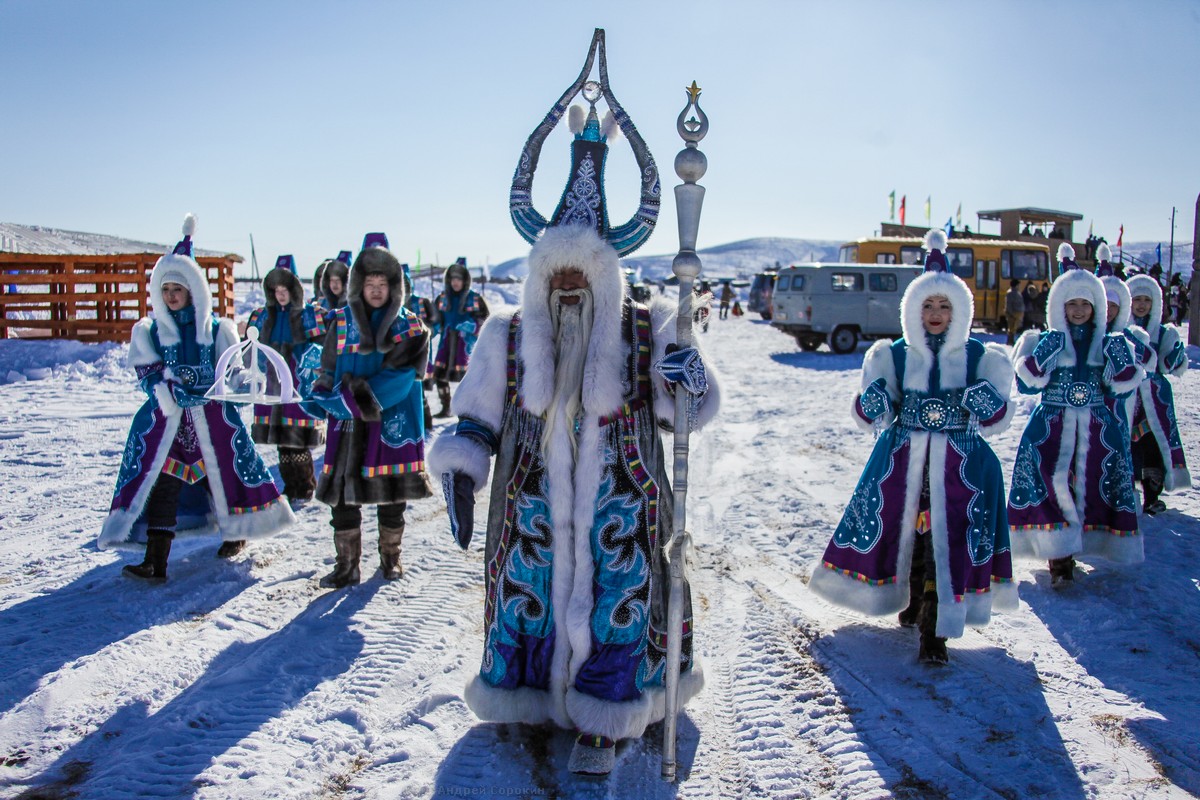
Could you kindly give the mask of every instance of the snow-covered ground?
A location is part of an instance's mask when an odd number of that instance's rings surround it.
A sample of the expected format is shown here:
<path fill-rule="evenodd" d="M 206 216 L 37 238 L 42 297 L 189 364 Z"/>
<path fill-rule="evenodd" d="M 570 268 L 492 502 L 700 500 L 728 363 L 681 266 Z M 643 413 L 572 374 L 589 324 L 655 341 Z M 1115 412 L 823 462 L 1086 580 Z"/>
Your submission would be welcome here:
<path fill-rule="evenodd" d="M 325 507 L 304 507 L 292 532 L 252 546 L 231 562 L 215 559 L 216 541 L 177 542 L 164 586 L 144 586 L 119 575 L 133 555 L 95 549 L 131 414 L 142 400 L 123 364 L 125 347 L 0 341 L 0 370 L 36 378 L 0 386 L 0 693 L 0 797 L 395 798 L 510 796 L 557 798 L 1033 798 L 1186 797 L 1200 794 L 1200 507 L 1195 491 L 1165 497 L 1172 510 L 1143 522 L 1147 563 L 1131 567 L 1086 564 L 1073 590 L 1051 591 L 1044 563 L 1017 562 L 1021 609 L 951 643 L 949 668 L 916 664 L 916 633 L 893 622 L 851 616 L 815 600 L 805 585 L 873 444 L 848 418 L 863 354 L 801 353 L 792 340 L 757 319 L 714 320 L 703 344 L 726 381 L 724 413 L 693 444 L 689 517 L 696 542 L 692 571 L 699 648 L 708 682 L 680 722 L 681 781 L 673 787 L 658 780 L 661 726 L 620 748 L 615 773 L 605 782 L 575 779 L 564 770 L 572 737 L 553 729 L 479 723 L 462 702 L 462 686 L 479 665 L 484 572 L 479 540 L 466 555 L 453 544 L 440 497 L 411 504 L 404 550 L 405 578 L 390 584 L 366 571 L 364 584 L 337 592 L 317 588 L 334 555 Z M 1177 384 L 1181 427 L 1189 455 L 1200 460 L 1200 373 L 1191 372 Z M 1010 466 L 1031 404 L 1023 400 L 1013 427 L 994 442 L 1001 460 Z"/>

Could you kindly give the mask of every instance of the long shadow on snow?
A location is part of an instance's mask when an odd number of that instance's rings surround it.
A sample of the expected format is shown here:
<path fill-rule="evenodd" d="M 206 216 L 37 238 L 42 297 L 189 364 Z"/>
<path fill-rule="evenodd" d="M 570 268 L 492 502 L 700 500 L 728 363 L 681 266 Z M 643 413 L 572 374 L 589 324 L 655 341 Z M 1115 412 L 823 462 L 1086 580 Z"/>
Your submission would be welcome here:
<path fill-rule="evenodd" d="M 368 603 L 382 583 L 374 581 L 320 596 L 283 628 L 258 641 L 233 644 L 213 660 L 206 672 L 159 711 L 149 715 L 143 702 L 126 705 L 95 731 L 62 754 L 56 762 L 30 782 L 36 793 L 67 785 L 84 797 L 190 797 L 198 786 L 196 778 L 220 756 L 285 710 L 294 706 L 323 682 L 345 672 L 362 653 L 364 637 L 352 627 L 352 617 Z M 88 772 L 82 782 L 77 776 L 84 771 Z"/>
<path fill-rule="evenodd" d="M 860 350 L 843 356 L 825 352 L 779 352 L 770 354 L 771 359 L 780 364 L 791 367 L 819 371 L 835 371 L 840 372 L 861 370 L 864 356 L 866 350 Z"/>
<path fill-rule="evenodd" d="M 1014 660 L 1000 647 L 963 646 L 961 639 L 948 641 L 950 664 L 943 668 L 917 663 L 917 631 L 881 625 L 848 624 L 817 640 L 812 650 L 836 688 L 881 775 L 896 798 L 1025 797 L 1085 798 L 1086 794 L 1045 700 L 1034 665 Z M 972 646 L 980 641 L 968 632 L 968 641 Z"/>
<path fill-rule="evenodd" d="M 582 798 L 636 797 L 640 800 L 675 799 L 691 772 L 699 742 L 699 731 L 684 710 L 680 715 L 677 728 L 677 782 L 670 785 L 660 778 L 663 731 L 661 723 L 652 724 L 640 739 L 618 742 L 615 768 L 611 775 L 604 779 L 576 776 L 568 771 L 568 759 L 574 743 L 574 734 L 548 724 L 538 725 L 483 723 L 468 730 L 450 750 L 437 770 L 432 796 L 487 796 L 524 793 L 548 800 L 574 800 Z"/>
<path fill-rule="evenodd" d="M 69 584 L 47 594 L 29 599 L 0 612 L 0 651 L 20 655 L 15 658 L 0 658 L 0 714 L 11 709 L 34 690 L 41 679 L 80 657 L 92 654 L 141 630 L 201 616 L 224 604 L 252 584 L 248 564 L 215 558 L 216 540 L 205 539 L 175 545 L 169 565 L 169 581 L 162 585 L 149 585 L 121 576 L 123 562 L 93 568 Z"/>
<path fill-rule="evenodd" d="M 1195 521 L 1172 510 L 1153 518 L 1139 518 L 1144 540 L 1146 563 L 1119 567 L 1097 560 L 1094 570 L 1078 576 L 1074 588 L 1062 591 L 1050 590 L 1046 571 L 1036 573 L 1036 586 L 1022 585 L 1020 594 L 1059 642 L 1088 673 L 1109 688 L 1143 704 L 1162 719 L 1124 719 L 1123 724 L 1161 766 L 1167 778 L 1194 796 L 1200 796 L 1200 628 L 1200 596 L 1195 583 L 1195 565 L 1200 562 L 1200 550 Z M 1176 565 L 1164 570 L 1156 565 Z"/>

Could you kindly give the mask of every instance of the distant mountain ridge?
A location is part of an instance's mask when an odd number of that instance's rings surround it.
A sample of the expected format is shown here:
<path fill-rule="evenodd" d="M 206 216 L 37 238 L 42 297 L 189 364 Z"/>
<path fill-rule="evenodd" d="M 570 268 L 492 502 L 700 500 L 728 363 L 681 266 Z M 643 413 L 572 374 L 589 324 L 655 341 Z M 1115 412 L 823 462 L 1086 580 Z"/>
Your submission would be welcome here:
<path fill-rule="evenodd" d="M 777 265 L 786 266 L 797 261 L 834 261 L 844 240 L 810 239 L 775 237 L 758 237 L 705 248 L 698 251 L 703 267 L 703 276 L 711 278 L 748 276 Z M 640 271 L 643 278 L 649 280 L 659 280 L 672 275 L 671 265 L 676 253 L 663 255 L 635 256 L 623 259 L 622 263 L 627 268 Z M 491 269 L 492 276 L 518 279 L 526 276 L 528 271 L 527 259 L 523 257 L 507 261 Z"/>

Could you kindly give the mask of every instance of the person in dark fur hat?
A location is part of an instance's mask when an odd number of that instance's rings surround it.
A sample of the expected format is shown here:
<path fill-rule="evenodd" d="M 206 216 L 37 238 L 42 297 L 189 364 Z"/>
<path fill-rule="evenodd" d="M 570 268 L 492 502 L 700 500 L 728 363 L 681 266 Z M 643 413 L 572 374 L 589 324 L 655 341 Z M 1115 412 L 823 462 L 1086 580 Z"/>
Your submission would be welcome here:
<path fill-rule="evenodd" d="M 328 417 L 328 432 L 323 470 L 317 485 L 316 498 L 330 506 L 336 556 L 335 568 L 321 580 L 322 586 L 338 588 L 360 582 L 361 534 L 361 505 L 377 506 L 380 565 L 385 580 L 402 577 L 400 552 L 407 501 L 430 495 L 425 476 L 422 380 L 428 356 L 429 330 L 406 308 L 403 275 L 398 259 L 384 246 L 372 245 L 370 234 L 350 271 L 346 305 L 332 313 L 322 353 L 319 377 L 315 380 L 307 409 Z"/>
<path fill-rule="evenodd" d="M 466 372 L 479 328 L 490 314 L 483 296 L 471 289 L 472 280 L 464 258 L 460 258 L 446 269 L 443 290 L 436 299 L 434 306 L 438 319 L 438 344 L 432 366 L 433 378 L 436 384 L 441 408 L 435 416 L 442 418 L 450 416 L 450 383 L 460 381 Z"/>
<path fill-rule="evenodd" d="M 301 361 L 310 347 L 323 341 L 326 332 L 324 319 L 319 310 L 304 301 L 303 287 L 295 271 L 293 256 L 279 256 L 275 267 L 264 277 L 263 288 L 268 304 L 251 312 L 247 327 L 258 329 L 260 342 L 277 351 L 289 363 L 295 381 Z M 298 403 L 255 406 L 251 434 L 256 444 L 277 444 L 280 473 L 284 483 L 284 492 L 294 509 L 312 499 L 315 487 L 315 476 L 310 448 L 320 445 L 323 432 L 318 422 L 302 410 Z M 268 383 L 268 392 L 278 392 L 277 384 Z M 237 543 L 226 543 L 226 549 L 234 550 Z"/>
<path fill-rule="evenodd" d="M 323 316 L 327 325 L 333 311 L 346 304 L 346 294 L 350 264 L 350 251 L 341 251 L 336 259 L 328 259 L 320 265 L 314 275 L 314 293 L 316 297 L 313 304 Z"/>

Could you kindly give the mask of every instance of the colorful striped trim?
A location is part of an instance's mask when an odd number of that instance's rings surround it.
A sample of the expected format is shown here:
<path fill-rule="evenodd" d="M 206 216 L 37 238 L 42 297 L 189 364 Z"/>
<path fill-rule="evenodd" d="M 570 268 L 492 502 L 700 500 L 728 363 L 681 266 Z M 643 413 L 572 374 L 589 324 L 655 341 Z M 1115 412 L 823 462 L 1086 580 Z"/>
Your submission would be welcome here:
<path fill-rule="evenodd" d="M 261 505 L 245 507 L 231 507 L 229 511 L 233 514 L 247 514 L 256 513 L 270 508 L 280 502 L 280 498 L 276 498 Z"/>
<path fill-rule="evenodd" d="M 860 573 L 847 569 L 841 568 L 827 561 L 822 564 L 827 568 L 837 573 L 874 586 L 881 586 L 896 583 L 897 579 L 895 576 L 883 579 L 873 579 Z"/>
<path fill-rule="evenodd" d="M 928 533 L 932 530 L 930 509 L 927 509 L 919 513 L 915 524 L 915 530 L 919 533 L 923 534 Z"/>
<path fill-rule="evenodd" d="M 424 471 L 426 464 L 422 461 L 401 464 L 387 465 L 376 467 L 363 467 L 361 471 L 364 478 L 371 478 L 391 475 L 410 474 Z"/>
<path fill-rule="evenodd" d="M 161 472 L 177 478 L 192 486 L 207 477 L 203 459 L 199 460 L 195 464 L 187 465 L 173 458 L 168 458 L 164 464 Z"/>
<path fill-rule="evenodd" d="M 651 318 L 649 309 L 645 306 L 635 305 L 634 322 L 634 330 L 637 344 L 636 349 L 637 371 L 637 389 L 639 397 L 648 401 L 652 395 L 650 378 L 651 374 L 650 368 L 652 355 L 651 348 Z"/>
<path fill-rule="evenodd" d="M 341 308 L 334 312 L 334 323 L 336 327 L 336 337 L 337 351 L 339 354 L 345 352 L 346 347 L 347 331 L 346 308 Z"/>
<path fill-rule="evenodd" d="M 580 732 L 576 737 L 576 743 L 595 748 L 611 748 L 615 747 L 615 740 L 601 735 L 591 734 Z"/>
<path fill-rule="evenodd" d="M 287 428 L 309 428 L 316 427 L 319 420 L 296 420 L 289 416 L 282 416 L 277 424 Z M 254 425 L 271 425 L 271 418 L 269 414 L 268 416 L 258 416 L 254 417 Z"/>

